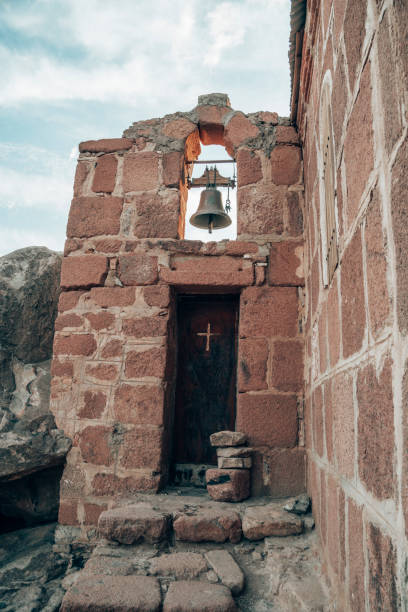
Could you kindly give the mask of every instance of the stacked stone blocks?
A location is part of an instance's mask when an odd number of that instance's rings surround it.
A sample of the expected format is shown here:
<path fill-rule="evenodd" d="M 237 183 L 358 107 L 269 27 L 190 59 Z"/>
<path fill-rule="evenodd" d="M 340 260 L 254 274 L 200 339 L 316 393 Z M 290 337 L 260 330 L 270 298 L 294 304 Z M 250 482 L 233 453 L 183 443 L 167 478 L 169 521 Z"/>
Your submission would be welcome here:
<path fill-rule="evenodd" d="M 273 113 L 256 113 L 247 116 L 232 110 L 226 99 L 214 103 L 211 98 L 191 111 L 133 124 L 122 138 L 81 143 L 61 276 L 62 289 L 55 335 L 51 403 L 58 424 L 73 441 L 61 487 L 60 523 L 94 525 L 98 515 L 118 497 L 131 497 L 136 490 L 156 491 L 167 482 L 171 454 L 176 342 L 175 296 L 177 292 L 241 292 L 238 361 L 237 429 L 244 431 L 255 450 L 252 484 L 253 494 L 291 495 L 303 491 L 305 471 L 302 426 L 302 389 L 303 355 L 301 319 L 303 298 L 302 185 L 300 151 L 295 130 Z M 184 163 L 198 158 L 201 143 L 221 143 L 237 158 L 239 235 L 237 241 L 205 243 L 183 240 L 187 192 Z M 282 479 L 282 465 L 287 466 Z"/>

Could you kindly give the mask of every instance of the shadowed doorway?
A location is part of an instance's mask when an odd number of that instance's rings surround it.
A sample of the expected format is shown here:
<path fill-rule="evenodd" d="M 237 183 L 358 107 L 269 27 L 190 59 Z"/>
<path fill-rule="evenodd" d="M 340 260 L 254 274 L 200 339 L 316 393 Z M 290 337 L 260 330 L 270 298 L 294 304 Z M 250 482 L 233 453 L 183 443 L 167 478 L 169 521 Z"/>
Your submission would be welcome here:
<path fill-rule="evenodd" d="M 216 431 L 235 428 L 236 378 L 236 362 L 239 295 L 181 295 L 178 299 L 178 361 L 175 412 L 174 464 L 216 464 L 216 454 L 209 441 L 209 436 Z"/>

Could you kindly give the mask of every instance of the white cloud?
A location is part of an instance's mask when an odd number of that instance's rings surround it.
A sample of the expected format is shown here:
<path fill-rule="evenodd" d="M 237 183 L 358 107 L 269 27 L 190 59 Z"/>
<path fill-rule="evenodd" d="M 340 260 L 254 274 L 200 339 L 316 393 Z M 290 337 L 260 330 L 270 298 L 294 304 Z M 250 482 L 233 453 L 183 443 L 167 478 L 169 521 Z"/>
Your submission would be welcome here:
<path fill-rule="evenodd" d="M 34 102 L 54 103 L 70 100 L 134 104 L 146 107 L 146 117 L 150 117 L 149 108 L 166 106 L 167 112 L 186 107 L 179 102 L 189 96 L 194 100 L 198 94 L 217 89 L 231 93 L 231 89 L 245 88 L 249 79 L 259 79 L 259 92 L 248 91 L 242 96 L 262 98 L 262 88 L 273 70 L 281 72 L 287 90 L 284 94 L 289 101 L 288 83 L 289 73 L 287 60 L 288 36 L 288 14 L 289 0 L 256 0 L 228 1 L 210 0 L 205 4 L 193 0 L 187 4 L 182 0 L 158 0 L 154 2 L 127 0 L 73 0 L 55 1 L 39 0 L 29 5 L 9 4 L 9 11 L 3 11 L 6 23 L 27 38 L 35 32 L 35 39 L 43 43 L 17 51 L 0 46 L 0 61 L 5 71 L 0 96 L 0 103 L 6 106 Z M 253 102 L 251 110 L 257 110 Z"/>
<path fill-rule="evenodd" d="M 45 246 L 53 250 L 62 251 L 64 243 L 64 232 L 46 231 L 40 231 L 12 228 L 2 228 L 0 230 L 0 256 L 5 255 L 15 250 L 29 246 Z"/>

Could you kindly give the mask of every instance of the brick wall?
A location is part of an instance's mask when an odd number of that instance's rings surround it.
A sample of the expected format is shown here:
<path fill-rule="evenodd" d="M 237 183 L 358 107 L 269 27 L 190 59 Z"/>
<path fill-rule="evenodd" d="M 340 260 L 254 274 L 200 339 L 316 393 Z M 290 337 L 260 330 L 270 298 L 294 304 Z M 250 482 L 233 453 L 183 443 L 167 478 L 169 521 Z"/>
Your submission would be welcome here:
<path fill-rule="evenodd" d="M 171 454 L 176 359 L 175 296 L 178 291 L 240 293 L 240 310 L 236 428 L 245 431 L 256 451 L 252 479 L 252 494 L 286 495 L 299 493 L 305 488 L 305 455 L 303 443 L 303 221 L 303 189 L 301 151 L 295 129 L 274 113 L 261 112 L 248 115 L 232 110 L 225 95 L 206 96 L 193 111 L 135 123 L 118 139 L 81 142 L 61 275 L 62 290 L 55 334 L 51 404 L 57 423 L 74 442 L 61 483 L 60 523 L 85 527 L 95 525 L 100 512 L 123 497 L 131 497 L 138 491 L 156 491 L 167 483 Z M 183 240 L 187 196 L 185 162 L 197 159 L 201 144 L 223 144 L 237 161 L 238 191 L 238 240 L 206 243 Z"/>
<path fill-rule="evenodd" d="M 306 389 L 305 420 L 308 461 L 308 486 L 320 535 L 326 572 L 333 586 L 340 610 L 407 610 L 406 583 L 408 517 L 407 494 L 408 306 L 407 120 L 408 62 L 407 58 L 408 8 L 403 0 L 316 0 L 308 2 L 297 120 L 304 149 L 305 194 L 306 362 L 305 367 Z M 325 195 L 321 180 L 323 163 L 321 111 L 322 90 L 327 86 L 331 92 L 332 134 L 334 142 L 338 248 L 340 263 L 328 287 L 324 287 L 324 256 L 321 237 Z"/>

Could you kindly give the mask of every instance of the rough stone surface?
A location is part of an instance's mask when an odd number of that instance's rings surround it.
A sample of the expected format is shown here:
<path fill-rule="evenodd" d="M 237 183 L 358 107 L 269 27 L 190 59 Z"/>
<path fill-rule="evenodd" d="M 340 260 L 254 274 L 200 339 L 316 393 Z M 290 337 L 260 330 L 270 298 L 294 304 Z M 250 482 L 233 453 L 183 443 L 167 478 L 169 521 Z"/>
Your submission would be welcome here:
<path fill-rule="evenodd" d="M 165 554 L 152 560 L 150 570 L 153 575 L 168 576 L 173 576 L 178 580 L 182 579 L 186 580 L 195 578 L 208 570 L 208 566 L 202 554 L 189 552 L 180 552 L 178 553 Z"/>
<path fill-rule="evenodd" d="M 206 584 L 201 582 L 191 581 L 179 581 L 171 584 L 163 605 L 163 612 L 235 612 L 237 609 L 229 589 L 223 585 L 213 584 Z"/>
<path fill-rule="evenodd" d="M 100 533 L 109 539 L 117 541 L 124 544 L 132 544 L 143 540 L 150 543 L 158 542 L 166 539 L 168 534 L 170 517 L 168 514 L 157 512 L 149 505 L 141 503 L 116 508 L 102 513 L 99 518 L 98 525 Z"/>
<path fill-rule="evenodd" d="M 53 328 L 57 310 L 61 255 L 44 247 L 27 247 L 0 258 L 0 374 L 0 483 L 0 513 L 12 519 L 19 518 L 27 524 L 56 519 L 60 469 L 52 467 L 63 463 L 71 443 L 57 427 L 49 409 L 50 359 L 52 354 Z M 40 470 L 39 476 L 24 477 Z"/>
<path fill-rule="evenodd" d="M 242 527 L 244 535 L 248 540 L 257 540 L 262 539 L 268 536 L 286 536 L 300 534 L 303 530 L 303 522 L 299 517 L 292 516 L 283 510 L 278 510 L 275 506 L 267 505 L 265 506 L 255 506 L 247 508 L 243 518 Z"/>
<path fill-rule="evenodd" d="M 2 608 L 8 612 L 19 611 L 50 610 L 58 610 L 65 592 L 61 587 L 61 581 L 64 576 L 69 564 L 69 557 L 53 550 L 56 523 L 28 529 L 21 529 L 0 536 L 0 596 Z"/>
<path fill-rule="evenodd" d="M 238 514 L 231 510 L 225 510 L 203 509 L 191 515 L 183 514 L 176 515 L 173 525 L 177 540 L 192 542 L 204 542 L 202 541 L 223 542 L 229 540 L 233 543 L 239 542 L 241 538 L 241 520 Z"/>
<path fill-rule="evenodd" d="M 123 202 L 123 198 L 108 196 L 106 197 L 82 197 L 74 198 L 72 202 L 68 220 L 67 231 L 67 236 L 80 238 L 109 234 L 114 235 L 119 232 L 120 224 L 120 217 L 122 212 Z"/>
<path fill-rule="evenodd" d="M 225 550 L 213 550 L 208 552 L 205 556 L 208 562 L 225 586 L 229 588 L 234 596 L 238 595 L 243 591 L 245 579 L 243 572 L 230 553 Z"/>
<path fill-rule="evenodd" d="M 211 498 L 217 501 L 234 502 L 241 501 L 249 497 L 250 491 L 250 474 L 248 469 L 211 469 L 206 472 L 207 489 Z"/>
<path fill-rule="evenodd" d="M 211 434 L 210 439 L 211 445 L 215 447 L 233 447 L 238 446 L 245 445 L 247 441 L 247 437 L 246 434 L 238 431 L 222 431 Z"/>
<path fill-rule="evenodd" d="M 67 592 L 62 603 L 61 612 L 82 612 L 89 611 L 102 612 L 109 610 L 116 612 L 131 612 L 135 610 L 142 612 L 159 612 L 161 604 L 161 595 L 159 582 L 155 578 L 144 576 L 124 576 L 88 575 L 83 573 Z"/>

